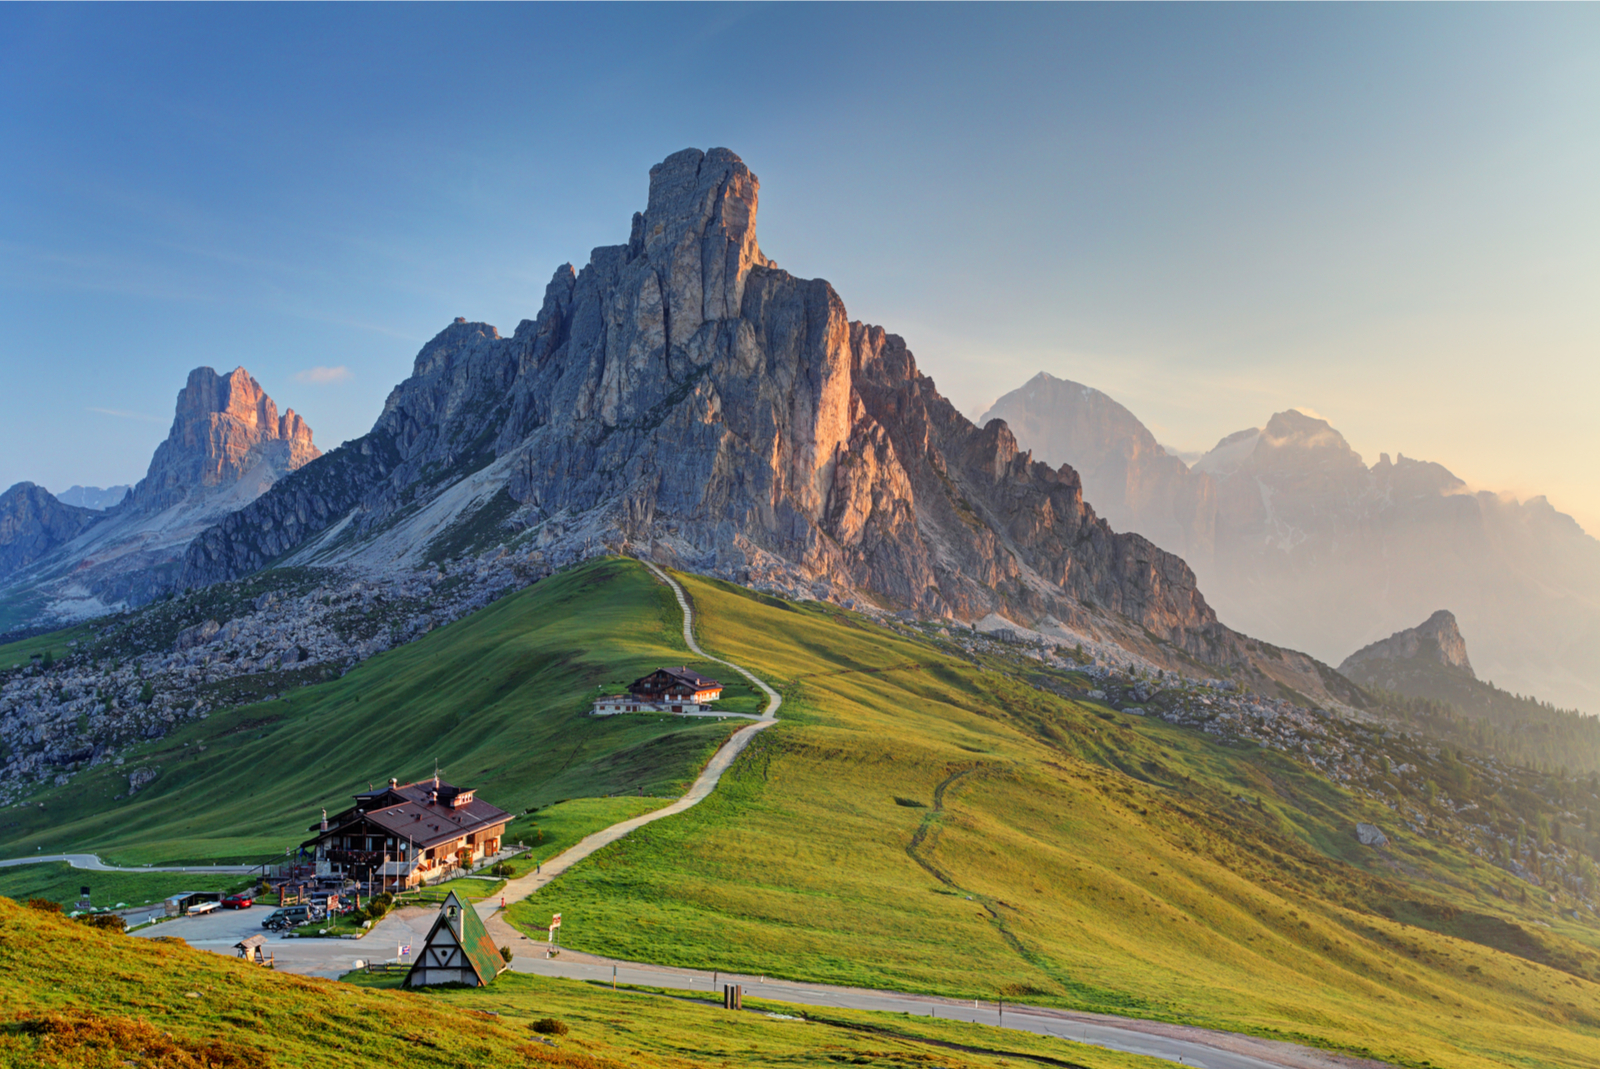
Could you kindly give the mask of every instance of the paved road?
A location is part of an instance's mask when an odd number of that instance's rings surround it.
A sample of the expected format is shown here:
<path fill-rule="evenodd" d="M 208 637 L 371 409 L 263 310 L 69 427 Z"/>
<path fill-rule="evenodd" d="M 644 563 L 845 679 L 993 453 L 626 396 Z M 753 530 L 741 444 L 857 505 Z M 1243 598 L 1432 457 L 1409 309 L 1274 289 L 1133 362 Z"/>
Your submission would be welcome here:
<path fill-rule="evenodd" d="M 779 980 L 748 975 L 681 969 L 614 961 L 564 949 L 556 959 L 546 958 L 535 940 L 521 944 L 511 966 L 514 971 L 577 980 L 593 980 L 701 992 L 720 998 L 721 984 L 742 984 L 745 996 L 819 1008 L 844 1008 L 930 1016 L 1013 1029 L 1209 1069 L 1324 1069 L 1378 1064 L 1336 1056 L 1299 1046 L 1228 1033 L 1100 1015 L 934 997 Z"/>
<path fill-rule="evenodd" d="M 542 864 L 539 871 L 509 882 L 503 890 L 503 898 L 510 903 L 524 899 L 597 850 L 621 838 L 637 828 L 691 808 L 713 792 L 721 776 L 757 733 L 776 723 L 776 713 L 782 702 L 781 696 L 764 681 L 739 665 L 707 654 L 694 638 L 692 608 L 681 586 L 653 563 L 644 562 L 654 574 L 671 588 L 683 612 L 683 635 L 687 647 L 702 658 L 727 666 L 742 675 L 767 695 L 768 703 L 759 719 L 732 735 L 713 756 L 687 792 L 681 798 L 665 807 L 611 826 L 588 836 L 567 850 Z M 500 895 L 479 903 L 477 907 L 480 916 L 488 920 L 499 908 Z M 518 934 L 501 921 L 494 926 L 496 939 L 502 943 Z"/>
<path fill-rule="evenodd" d="M 401 945 L 410 945 L 414 954 L 419 951 L 436 917 L 437 909 L 409 907 L 390 913 L 361 940 L 288 938 L 260 926 L 276 907 L 259 904 L 244 910 L 220 910 L 200 916 L 175 918 L 132 933 L 135 938 L 178 937 L 194 947 L 231 957 L 236 955 L 235 944 L 248 935 L 260 934 L 267 937 L 266 950 L 275 956 L 275 967 L 279 970 L 334 979 L 368 960 L 381 962 L 396 959 Z M 129 924 L 139 923 L 139 917 L 129 916 Z"/>
<path fill-rule="evenodd" d="M 97 856 L 92 854 L 61 854 L 41 855 L 0 860 L 0 868 L 50 862 L 67 862 L 74 868 L 92 871 L 123 872 L 177 872 L 200 873 L 246 874 L 258 870 L 261 866 L 221 865 L 199 866 L 146 866 L 126 867 L 112 866 L 101 862 Z"/>

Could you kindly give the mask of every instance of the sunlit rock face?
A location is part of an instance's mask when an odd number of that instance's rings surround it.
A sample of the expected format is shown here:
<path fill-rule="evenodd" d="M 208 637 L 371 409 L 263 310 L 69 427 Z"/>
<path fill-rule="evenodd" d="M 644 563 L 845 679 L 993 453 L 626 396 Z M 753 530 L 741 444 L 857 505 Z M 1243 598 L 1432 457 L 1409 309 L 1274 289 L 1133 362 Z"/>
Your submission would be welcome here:
<path fill-rule="evenodd" d="M 826 281 L 795 278 L 762 255 L 756 233 L 759 181 L 732 151 L 678 152 L 652 169 L 646 209 L 634 217 L 628 243 L 596 248 L 581 271 L 563 265 L 547 285 L 541 310 L 506 339 L 490 325 L 457 320 L 426 345 L 367 436 L 314 461 L 196 541 L 187 558 L 184 581 L 198 584 L 247 573 L 274 559 L 367 562 L 418 560 L 426 532 L 401 540 L 394 535 L 425 501 L 436 531 L 503 490 L 517 511 L 509 522 L 554 559 L 626 545 L 635 553 L 744 581 L 773 581 L 864 597 L 884 607 L 971 620 L 997 610 L 1123 631 L 1154 651 L 1150 635 L 1213 661 L 1237 657 L 1234 635 L 1218 627 L 1185 562 L 1134 534 L 1116 534 L 1085 505 L 1077 473 L 1033 461 L 1000 420 L 974 427 L 921 374 L 903 338 L 849 319 L 843 300 Z"/>
<path fill-rule="evenodd" d="M 142 511 L 158 511 L 220 487 L 231 486 L 249 477 L 259 485 L 258 494 L 284 475 L 320 455 L 309 428 L 291 408 L 280 417 L 274 401 L 242 366 L 225 376 L 203 366 L 192 371 L 177 400 L 175 418 L 167 439 L 157 448 L 145 478 L 133 489 L 129 505 Z"/>

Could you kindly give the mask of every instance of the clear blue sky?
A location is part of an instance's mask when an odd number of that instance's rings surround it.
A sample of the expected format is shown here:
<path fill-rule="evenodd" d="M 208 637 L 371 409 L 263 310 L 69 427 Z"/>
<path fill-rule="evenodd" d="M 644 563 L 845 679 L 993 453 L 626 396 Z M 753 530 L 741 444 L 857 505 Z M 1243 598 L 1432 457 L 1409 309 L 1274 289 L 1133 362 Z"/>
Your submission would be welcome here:
<path fill-rule="evenodd" d="M 191 366 L 248 367 L 279 402 L 303 413 L 324 448 L 366 431 L 421 344 L 457 314 L 511 328 L 534 313 L 554 267 L 626 237 L 653 162 L 684 146 L 734 148 L 762 179 L 761 244 L 786 269 L 831 280 L 853 315 L 903 334 L 944 391 L 971 416 L 1039 369 L 1099 386 L 1128 405 L 1172 446 L 1197 449 L 1292 405 L 1321 411 L 1372 461 L 1380 449 L 1441 461 L 1477 486 L 1546 494 L 1596 532 L 1600 521 L 1600 5 L 1068 6 L 0 6 L 0 487 L 27 478 L 53 488 L 136 480 L 170 421 L 173 399 Z"/>

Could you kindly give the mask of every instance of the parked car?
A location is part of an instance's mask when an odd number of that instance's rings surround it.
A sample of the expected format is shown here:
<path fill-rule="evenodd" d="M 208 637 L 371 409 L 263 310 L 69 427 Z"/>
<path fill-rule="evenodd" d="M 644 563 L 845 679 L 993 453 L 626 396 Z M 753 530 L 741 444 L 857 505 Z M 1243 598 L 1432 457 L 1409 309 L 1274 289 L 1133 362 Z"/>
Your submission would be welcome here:
<path fill-rule="evenodd" d="M 325 919 L 325 913 L 311 905 L 302 904 L 278 908 L 262 922 L 262 927 L 277 930 L 287 929 L 311 922 Z"/>
<path fill-rule="evenodd" d="M 246 894 L 237 894 L 224 897 L 221 901 L 222 907 L 226 909 L 245 909 L 253 906 L 253 896 Z"/>

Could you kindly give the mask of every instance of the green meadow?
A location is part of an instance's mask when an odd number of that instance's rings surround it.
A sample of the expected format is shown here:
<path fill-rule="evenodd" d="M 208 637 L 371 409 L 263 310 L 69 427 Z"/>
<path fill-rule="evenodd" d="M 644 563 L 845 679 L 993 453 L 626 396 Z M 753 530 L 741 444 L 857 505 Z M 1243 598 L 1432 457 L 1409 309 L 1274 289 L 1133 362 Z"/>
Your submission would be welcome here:
<path fill-rule="evenodd" d="M 322 812 L 346 808 L 355 792 L 397 776 L 403 781 L 431 775 L 436 763 L 449 781 L 478 788 L 480 796 L 519 816 L 570 799 L 633 796 L 626 809 L 679 795 L 722 741 L 742 722 L 643 716 L 589 717 L 590 701 L 663 663 L 682 663 L 681 615 L 669 592 L 637 565 L 612 560 L 595 567 L 570 571 L 503 599 L 457 623 L 362 663 L 340 678 L 291 692 L 279 699 L 219 712 L 127 753 L 121 767 L 102 766 L 77 775 L 69 786 L 34 795 L 26 806 L 0 810 L 0 856 L 83 850 L 123 864 L 264 859 L 302 842 Z M 612 821 L 612 809 L 601 803 L 585 811 L 593 823 L 557 812 L 552 832 L 573 840 Z M 731 711 L 760 708 L 759 696 L 740 680 L 728 690 Z M 157 780 L 127 799 L 128 773 L 148 766 L 161 770 Z M 537 843 L 538 814 L 512 827 L 508 840 Z"/>
<path fill-rule="evenodd" d="M 628 959 L 968 997 L 1001 997 L 1247 1031 L 1410 1064 L 1587 1066 L 1600 1062 L 1600 1005 L 1594 925 L 1515 914 L 1491 892 L 1498 870 L 1441 846 L 1379 856 L 1355 844 L 1352 825 L 1382 808 L 1344 793 L 1286 756 L 1069 700 L 928 640 L 890 632 L 826 605 L 794 605 L 683 575 L 697 608 L 699 636 L 706 650 L 748 666 L 787 694 L 780 725 L 757 738 L 706 803 L 609 846 L 510 913 L 523 926 L 560 910 L 569 947 Z"/>
<path fill-rule="evenodd" d="M 1087 700 L 1085 680 L 998 651 L 970 654 L 932 631 L 884 627 L 830 605 L 792 603 L 685 575 L 705 649 L 747 666 L 784 692 L 779 724 L 756 738 L 705 803 L 605 848 L 509 913 L 526 932 L 559 910 L 568 947 L 631 959 L 975 998 L 997 997 L 1237 1030 L 1420 1066 L 1592 1066 L 1600 1063 L 1600 933 L 1535 896 L 1513 904 L 1496 893 L 1506 873 L 1441 841 L 1405 836 L 1380 853 L 1355 842 L 1356 820 L 1394 821 L 1383 805 L 1345 792 L 1288 755 L 1117 712 Z M 638 563 L 611 558 L 567 571 L 330 681 L 200 722 L 0 815 L 2 851 L 86 849 L 133 861 L 262 856 L 304 838 L 308 825 L 370 782 L 427 775 L 433 766 L 519 816 L 506 837 L 534 848 L 517 873 L 593 831 L 678 795 L 737 722 L 585 716 L 590 698 L 658 665 L 684 661 L 678 607 Z M 687 1056 L 700 1037 L 674 1003 L 646 1002 L 625 1028 L 596 1010 L 628 1062 Z M 811 1064 L 775 1032 L 763 1041 L 728 1035 L 729 1062 Z M 493 1009 L 502 993 L 554 1005 L 567 996 L 528 978 L 505 978 L 487 991 L 448 996 Z M 120 799 L 130 769 L 156 766 L 162 775 L 132 799 Z M 738 679 L 726 702 L 736 712 L 760 708 L 758 694 Z M 666 1041 L 642 1039 L 658 1016 Z M 726 669 L 688 663 L 732 683 Z"/>
<path fill-rule="evenodd" d="M 47 653 L 57 659 L 64 657 L 73 648 L 68 644 L 90 640 L 94 633 L 93 626 L 84 624 L 0 645 L 0 670 L 28 665 L 30 659 L 36 656 L 42 657 Z"/>

